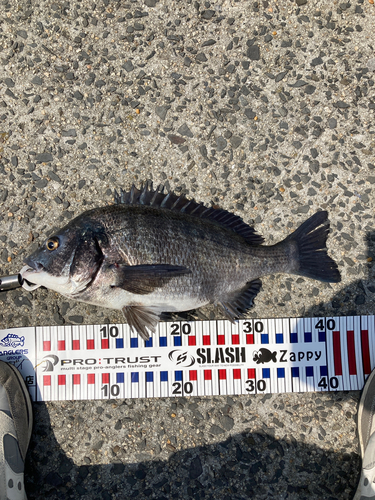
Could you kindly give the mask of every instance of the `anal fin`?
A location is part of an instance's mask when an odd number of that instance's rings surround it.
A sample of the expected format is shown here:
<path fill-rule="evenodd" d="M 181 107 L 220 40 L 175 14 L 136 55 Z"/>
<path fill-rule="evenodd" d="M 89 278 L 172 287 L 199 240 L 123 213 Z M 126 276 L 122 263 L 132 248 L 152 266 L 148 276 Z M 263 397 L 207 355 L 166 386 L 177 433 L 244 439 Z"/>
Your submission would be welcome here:
<path fill-rule="evenodd" d="M 148 341 L 150 336 L 149 331 L 155 334 L 156 328 L 160 318 L 158 314 L 151 309 L 141 306 L 124 306 L 122 309 L 124 316 L 132 331 L 136 331 L 140 335 L 143 340 Z"/>
<path fill-rule="evenodd" d="M 246 287 L 226 298 L 226 299 L 219 302 L 218 305 L 223 312 L 227 319 L 229 319 L 233 323 L 237 319 L 246 313 L 246 311 L 253 306 L 254 299 L 260 290 L 262 285 L 261 280 L 257 279 L 247 283 Z"/>

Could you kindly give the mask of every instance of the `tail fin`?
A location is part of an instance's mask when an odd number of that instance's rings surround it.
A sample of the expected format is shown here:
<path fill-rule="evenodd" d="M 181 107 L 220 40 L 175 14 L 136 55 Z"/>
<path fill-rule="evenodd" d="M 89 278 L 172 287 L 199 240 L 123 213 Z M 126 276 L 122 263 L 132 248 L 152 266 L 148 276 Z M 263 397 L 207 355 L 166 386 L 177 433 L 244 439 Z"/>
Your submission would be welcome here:
<path fill-rule="evenodd" d="M 276 359 L 277 353 L 277 351 L 274 351 L 272 354 L 271 358 L 273 362 L 277 362 L 277 357 Z"/>
<path fill-rule="evenodd" d="M 323 282 L 332 282 L 336 283 L 341 281 L 341 277 L 336 263 L 328 256 L 327 252 L 326 243 L 329 231 L 328 213 L 325 211 L 319 211 L 303 223 L 296 231 L 286 238 L 285 242 L 292 241 L 296 243 L 298 250 L 299 269 L 294 273 L 296 274 L 322 281 Z"/>

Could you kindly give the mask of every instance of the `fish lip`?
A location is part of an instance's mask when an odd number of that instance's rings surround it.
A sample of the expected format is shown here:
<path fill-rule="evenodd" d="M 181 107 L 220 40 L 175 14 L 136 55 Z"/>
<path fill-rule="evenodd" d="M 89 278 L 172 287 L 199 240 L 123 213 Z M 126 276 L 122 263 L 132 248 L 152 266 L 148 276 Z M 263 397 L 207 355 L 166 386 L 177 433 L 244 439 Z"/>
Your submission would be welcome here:
<path fill-rule="evenodd" d="M 22 281 L 22 286 L 25 290 L 30 291 L 32 291 L 40 287 L 42 285 L 35 284 L 31 281 L 29 281 L 29 277 L 27 275 L 27 277 L 24 275 L 31 271 L 32 275 L 38 272 L 34 268 L 29 266 L 30 265 L 25 265 L 20 271 L 19 273 L 21 277 Z M 39 273 L 41 270 L 40 268 Z"/>
<path fill-rule="evenodd" d="M 27 270 L 25 265 L 24 271 L 29 271 L 31 270 L 35 272 L 42 272 L 40 271 L 44 270 L 44 266 L 39 262 L 33 261 L 31 259 L 27 258 L 24 260 L 25 264 L 29 267 L 28 268 Z"/>

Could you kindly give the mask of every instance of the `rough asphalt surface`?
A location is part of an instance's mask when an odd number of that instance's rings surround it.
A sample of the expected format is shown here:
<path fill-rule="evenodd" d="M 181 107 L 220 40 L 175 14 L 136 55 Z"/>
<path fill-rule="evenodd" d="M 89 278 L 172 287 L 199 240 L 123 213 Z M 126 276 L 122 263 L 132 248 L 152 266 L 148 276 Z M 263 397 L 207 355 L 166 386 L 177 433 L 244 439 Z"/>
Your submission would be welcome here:
<path fill-rule="evenodd" d="M 371 259 L 374 255 L 375 111 L 375 6 L 373 0 L 329 1 L 296 0 L 234 1 L 148 0 L 110 1 L 0 0 L 0 275 L 17 274 L 24 258 L 50 232 L 84 210 L 111 202 L 113 189 L 150 179 L 207 204 L 216 204 L 241 216 L 271 243 L 282 239 L 318 209 L 328 209 L 331 222 L 330 254 L 339 262 L 343 283 L 332 285 L 278 274 L 265 279 L 251 317 L 317 316 L 373 313 L 375 286 Z M 249 499 L 351 499 L 361 470 L 355 419 L 360 392 L 340 393 L 73 402 L 34 404 L 35 426 L 26 466 L 28 499 Z M 42 288 L 30 294 L 22 290 L 0 293 L 0 321 L 2 328 L 31 325 L 123 322 L 119 313 L 72 302 Z"/>

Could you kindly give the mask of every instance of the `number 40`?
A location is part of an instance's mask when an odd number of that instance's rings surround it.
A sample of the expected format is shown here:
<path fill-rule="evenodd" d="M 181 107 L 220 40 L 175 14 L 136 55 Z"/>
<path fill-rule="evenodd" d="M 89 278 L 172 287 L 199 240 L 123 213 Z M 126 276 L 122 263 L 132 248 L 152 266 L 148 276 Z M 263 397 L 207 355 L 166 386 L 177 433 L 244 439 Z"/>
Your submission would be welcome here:
<path fill-rule="evenodd" d="M 330 377 L 328 380 L 328 377 L 325 376 L 321 378 L 318 384 L 318 387 L 320 387 L 324 389 L 327 389 L 328 387 L 327 378 L 329 383 L 329 387 L 333 389 L 337 389 L 339 385 L 339 382 L 337 377 Z"/>

